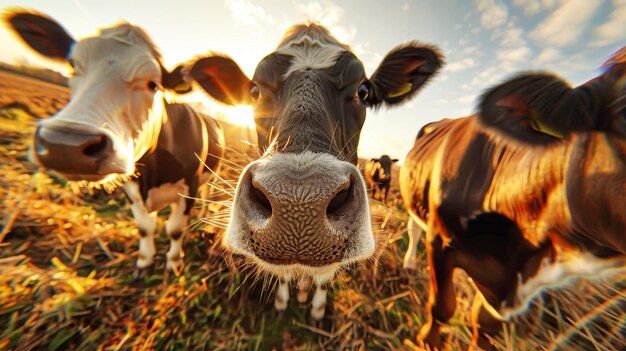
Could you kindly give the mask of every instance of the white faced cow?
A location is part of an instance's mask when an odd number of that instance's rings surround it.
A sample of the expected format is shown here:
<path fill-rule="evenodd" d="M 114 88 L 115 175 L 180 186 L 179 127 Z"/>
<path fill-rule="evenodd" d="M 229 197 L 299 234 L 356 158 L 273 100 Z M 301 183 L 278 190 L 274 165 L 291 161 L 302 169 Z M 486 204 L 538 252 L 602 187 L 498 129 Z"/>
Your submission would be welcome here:
<path fill-rule="evenodd" d="M 167 266 L 174 269 L 180 265 L 182 256 L 182 235 L 187 226 L 189 214 L 193 201 L 189 197 L 195 195 L 199 186 L 207 181 L 209 172 L 216 171 L 223 153 L 223 133 L 216 121 L 196 112 L 186 105 L 167 103 L 162 96 L 161 89 L 187 93 L 191 87 L 183 82 L 179 67 L 171 73 L 163 67 L 159 51 L 145 32 L 138 27 L 125 23 L 101 30 L 97 36 L 76 41 L 55 21 L 38 13 L 21 10 L 10 14 L 4 19 L 14 31 L 33 49 L 49 59 L 68 62 L 75 70 L 69 81 L 71 96 L 69 103 L 52 118 L 41 122 L 34 138 L 34 160 L 44 166 L 54 170 L 68 180 L 108 185 L 124 183 L 124 189 L 132 204 L 131 208 L 141 235 L 137 265 L 141 269 L 153 264 L 155 252 L 154 235 L 157 222 L 156 212 L 170 204 L 172 211 L 166 225 L 166 231 L 171 241 L 171 247 L 167 255 Z"/>
<path fill-rule="evenodd" d="M 499 322 L 524 311 L 532 298 L 545 288 L 561 286 L 576 277 L 594 277 L 626 268 L 626 49 L 607 63 L 607 71 L 595 79 L 574 89 L 557 77 L 544 74 L 523 74 L 491 89 L 483 96 L 478 114 L 465 118 L 445 120 L 428 125 L 420 133 L 401 170 L 400 184 L 403 200 L 415 220 L 425 224 L 430 283 L 428 306 L 429 319 L 417 338 L 432 347 L 441 348 L 440 327 L 455 313 L 456 301 L 452 280 L 453 269 L 458 268 L 465 270 L 477 288 L 479 297 L 472 311 L 474 342 L 484 348 L 490 347 L 487 335 L 502 328 Z"/>
<path fill-rule="evenodd" d="M 289 296 L 289 280 L 305 275 L 313 277 L 316 287 L 312 304 L 312 318 L 322 318 L 326 302 L 325 284 L 341 268 L 353 262 L 370 257 L 375 250 L 375 241 L 371 226 L 365 183 L 357 167 L 357 147 L 367 108 L 384 104 L 391 106 L 408 101 L 441 66 L 442 60 L 436 48 L 412 42 L 398 47 L 388 54 L 370 79 L 366 77 L 363 65 L 349 47 L 335 39 L 327 29 L 317 24 L 302 24 L 289 29 L 277 49 L 258 64 L 253 78 L 249 79 L 232 59 L 221 56 L 204 57 L 195 63 L 188 74 L 214 98 L 226 104 L 247 104 L 253 106 L 259 144 L 263 146 L 271 145 L 263 158 L 248 165 L 242 173 L 236 190 L 231 218 L 224 240 L 225 245 L 235 252 L 245 255 L 264 270 L 282 277 L 274 307 L 281 310 L 286 308 Z M 298 294 L 299 299 L 306 299 L 306 294 Z"/>

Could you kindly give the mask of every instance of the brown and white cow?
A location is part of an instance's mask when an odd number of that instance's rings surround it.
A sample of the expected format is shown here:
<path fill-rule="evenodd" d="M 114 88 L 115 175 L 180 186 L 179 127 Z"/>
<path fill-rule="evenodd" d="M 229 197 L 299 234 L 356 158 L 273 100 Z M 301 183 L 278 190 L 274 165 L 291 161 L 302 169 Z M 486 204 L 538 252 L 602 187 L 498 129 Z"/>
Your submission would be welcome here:
<path fill-rule="evenodd" d="M 123 188 L 131 202 L 131 208 L 141 235 L 137 265 L 140 269 L 153 264 L 155 252 L 154 235 L 159 210 L 169 205 L 172 210 L 165 226 L 172 245 L 167 256 L 167 267 L 178 268 L 182 258 L 182 236 L 188 224 L 189 214 L 198 187 L 207 181 L 211 172 L 217 171 L 223 152 L 223 131 L 216 121 L 195 111 L 185 104 L 166 103 L 161 90 L 183 93 L 190 91 L 190 85 L 183 82 L 180 67 L 169 73 L 163 66 L 159 50 L 145 32 L 138 27 L 125 23 L 101 30 L 98 35 L 76 41 L 53 19 L 33 11 L 18 10 L 7 15 L 5 21 L 28 46 L 49 59 L 69 63 L 75 71 L 69 80 L 71 95 L 69 103 L 53 117 L 40 122 L 34 137 L 33 156 L 34 161 L 55 171 L 66 179 L 90 186 L 97 185 L 108 187 L 123 184 Z"/>
<path fill-rule="evenodd" d="M 381 201 L 384 204 L 386 204 L 392 178 L 391 173 L 392 164 L 398 162 L 398 159 L 392 159 L 387 155 L 382 155 L 381 157 L 368 160 L 363 167 L 364 176 L 372 191 L 372 199 Z"/>
<path fill-rule="evenodd" d="M 325 284 L 340 269 L 353 262 L 370 257 L 375 250 L 375 239 L 372 230 L 365 183 L 357 167 L 357 149 L 367 107 L 392 106 L 408 101 L 440 68 L 442 60 L 436 48 L 412 42 L 399 46 L 388 54 L 369 80 L 365 74 L 363 65 L 347 45 L 341 43 L 323 26 L 310 23 L 295 26 L 288 30 L 275 51 L 267 56 L 258 64 L 253 78 L 249 79 L 232 59 L 221 56 L 211 56 L 198 60 L 189 71 L 189 76 L 217 100 L 227 104 L 247 104 L 253 106 L 259 144 L 270 147 L 262 158 L 249 164 L 242 173 L 235 194 L 229 226 L 224 237 L 225 246 L 249 258 L 260 268 L 281 278 L 275 303 L 277 310 L 285 310 L 289 297 L 289 280 L 304 276 L 313 277 L 316 288 L 313 298 L 312 317 L 317 319 L 323 317 L 326 300 Z M 306 299 L 306 294 L 298 294 L 300 300 Z"/>
<path fill-rule="evenodd" d="M 429 319 L 417 338 L 432 347 L 441 348 L 440 328 L 454 313 L 456 301 L 452 283 L 453 269 L 460 268 L 467 272 L 479 292 L 473 309 L 474 341 L 484 348 L 490 347 L 485 333 L 498 332 L 501 321 L 524 311 L 532 298 L 545 288 L 562 286 L 576 277 L 594 277 L 626 268 L 626 63 L 623 56 L 616 56 L 609 62 L 607 71 L 595 79 L 574 89 L 557 77 L 545 74 L 524 74 L 492 88 L 483 96 L 478 114 L 464 118 L 443 120 L 429 125 L 420 133 L 401 170 L 401 193 L 406 206 L 417 223 L 425 223 L 430 282 L 428 307 Z"/>

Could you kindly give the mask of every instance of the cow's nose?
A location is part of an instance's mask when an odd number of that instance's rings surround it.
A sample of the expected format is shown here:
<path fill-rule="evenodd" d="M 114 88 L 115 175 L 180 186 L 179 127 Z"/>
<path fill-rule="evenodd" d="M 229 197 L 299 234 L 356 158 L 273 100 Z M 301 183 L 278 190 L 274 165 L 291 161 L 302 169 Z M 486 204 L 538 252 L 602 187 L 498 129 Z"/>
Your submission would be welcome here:
<path fill-rule="evenodd" d="M 35 139 L 34 143 L 36 156 L 39 162 L 44 166 L 55 170 L 64 174 L 97 174 L 100 164 L 111 156 L 113 151 L 113 146 L 110 138 L 104 134 L 82 133 L 77 131 L 65 130 L 56 130 L 44 127 L 39 127 L 35 135 Z"/>
<path fill-rule="evenodd" d="M 320 266 L 341 262 L 351 242 L 355 241 L 355 228 L 360 227 L 359 222 L 365 197 L 357 183 L 357 175 L 350 172 L 340 175 L 319 175 L 307 178 L 293 178 L 288 175 L 273 175 L 267 178 L 250 170 L 241 178 L 239 200 L 250 229 L 249 238 L 251 249 L 258 258 L 273 264 L 292 264 L 297 263 L 309 266 Z"/>

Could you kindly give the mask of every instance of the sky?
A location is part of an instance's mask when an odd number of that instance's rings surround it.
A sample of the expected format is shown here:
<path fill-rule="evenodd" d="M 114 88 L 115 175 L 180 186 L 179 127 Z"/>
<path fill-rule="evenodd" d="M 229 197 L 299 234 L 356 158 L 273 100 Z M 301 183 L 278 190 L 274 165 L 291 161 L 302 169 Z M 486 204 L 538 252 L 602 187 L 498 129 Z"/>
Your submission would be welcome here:
<path fill-rule="evenodd" d="M 447 63 L 440 73 L 413 100 L 399 107 L 369 111 L 361 137 L 358 156 L 365 158 L 387 154 L 402 160 L 410 149 L 419 129 L 426 123 L 444 118 L 465 116 L 475 112 L 476 100 L 485 89 L 520 71 L 538 70 L 556 73 L 572 84 L 578 85 L 598 75 L 600 66 L 608 57 L 626 44 L 626 0 L 436 0 L 345 0 L 286 1 L 274 0 L 168 0 L 32 0 L 12 1 L 0 0 L 0 11 L 13 7 L 33 8 L 58 20 L 76 39 L 92 35 L 100 28 L 124 20 L 140 26 L 146 30 L 160 48 L 167 68 L 212 51 L 228 54 L 235 59 L 246 73 L 251 77 L 258 62 L 275 49 L 285 30 L 293 24 L 314 20 L 326 25 L 337 38 L 350 46 L 364 64 L 368 76 L 373 73 L 388 51 L 405 42 L 413 40 L 436 45 L 441 49 Z M 4 27 L 0 26 L 0 61 L 31 64 L 60 69 L 65 67 L 54 66 L 27 49 Z M 214 107 L 214 103 L 199 92 L 186 99 L 200 101 Z M 250 113 L 239 108 L 232 113 Z"/>

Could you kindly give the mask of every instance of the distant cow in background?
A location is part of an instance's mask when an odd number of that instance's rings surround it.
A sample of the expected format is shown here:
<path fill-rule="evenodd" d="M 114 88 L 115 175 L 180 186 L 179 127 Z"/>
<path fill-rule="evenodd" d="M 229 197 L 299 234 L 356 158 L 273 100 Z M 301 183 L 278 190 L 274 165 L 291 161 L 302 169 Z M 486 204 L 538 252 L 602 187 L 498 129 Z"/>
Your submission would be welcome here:
<path fill-rule="evenodd" d="M 311 316 L 316 319 L 323 317 L 326 304 L 326 285 L 338 271 L 354 262 L 366 259 L 374 253 L 375 241 L 364 179 L 356 165 L 358 160 L 357 147 L 368 107 L 401 105 L 414 97 L 425 83 L 438 72 L 443 62 L 437 48 L 412 41 L 399 46 L 388 53 L 371 77 L 367 77 L 362 63 L 348 46 L 340 42 L 323 26 L 313 23 L 294 25 L 288 30 L 276 49 L 259 63 L 252 79 L 248 78 L 233 60 L 222 55 L 212 55 L 198 60 L 188 73 L 212 98 L 227 104 L 245 104 L 253 106 L 259 145 L 269 148 L 262 158 L 249 164 L 241 174 L 233 202 L 230 222 L 223 241 L 231 251 L 247 256 L 259 269 L 281 277 L 274 306 L 279 310 L 285 310 L 290 295 L 289 281 L 307 276 L 314 278 L 315 290 L 312 301 Z M 307 294 L 298 294 L 298 299 L 306 301 Z"/>
<path fill-rule="evenodd" d="M 367 161 L 364 166 L 364 175 L 366 180 L 372 191 L 372 199 L 381 201 L 383 204 L 387 204 L 387 199 L 392 177 L 391 171 L 393 163 L 398 162 L 398 159 L 392 159 L 387 155 L 383 155 L 379 158 L 374 158 Z"/>
<path fill-rule="evenodd" d="M 7 15 L 5 21 L 31 48 L 49 59 L 68 63 L 74 71 L 69 81 L 71 96 L 69 103 L 52 118 L 41 121 L 34 137 L 33 161 L 57 172 L 66 179 L 88 186 L 114 187 L 121 184 L 131 203 L 131 208 L 141 235 L 137 265 L 140 269 L 153 264 L 155 252 L 154 234 L 157 223 L 157 211 L 169 205 L 172 210 L 165 228 L 172 245 L 167 255 L 167 268 L 179 268 L 182 261 L 182 236 L 187 227 L 194 196 L 200 186 L 208 181 L 212 173 L 218 170 L 224 147 L 223 131 L 216 121 L 195 111 L 187 105 L 167 103 L 162 95 L 163 90 L 181 93 L 189 92 L 192 88 L 183 81 L 180 67 L 170 73 L 164 68 L 159 51 L 145 32 L 138 27 L 125 23 L 101 30 L 96 36 L 76 41 L 53 19 L 33 11 L 18 10 Z"/>
<path fill-rule="evenodd" d="M 500 330 L 500 321 L 525 311 L 529 303 L 542 289 L 561 286 L 576 277 L 594 277 L 626 267 L 626 50 L 622 50 L 606 64 L 606 73 L 575 89 L 557 77 L 545 74 L 524 74 L 492 88 L 483 96 L 478 114 L 465 118 L 444 120 L 429 125 L 420 133 L 401 170 L 400 181 L 402 197 L 414 220 L 425 227 L 430 279 L 428 308 L 429 318 L 417 338 L 432 347 L 441 348 L 440 327 L 454 315 L 456 300 L 452 279 L 454 268 L 462 268 L 470 276 L 478 291 L 472 315 L 474 333 L 473 342 L 484 348 L 491 347 L 486 335 Z"/>

